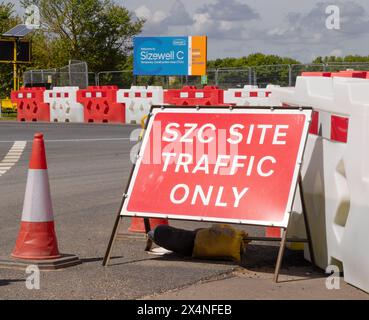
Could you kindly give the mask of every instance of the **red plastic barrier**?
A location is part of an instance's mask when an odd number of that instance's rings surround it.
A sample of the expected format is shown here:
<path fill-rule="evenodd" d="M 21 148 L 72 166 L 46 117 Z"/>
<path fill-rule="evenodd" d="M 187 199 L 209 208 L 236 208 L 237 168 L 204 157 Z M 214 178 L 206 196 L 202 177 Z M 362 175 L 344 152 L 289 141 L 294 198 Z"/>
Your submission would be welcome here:
<path fill-rule="evenodd" d="M 366 79 L 364 78 L 369 78 L 369 73 L 366 71 L 358 71 L 346 70 L 348 71 L 343 71 L 332 73 L 331 77 L 340 77 L 357 78 L 361 78 Z"/>
<path fill-rule="evenodd" d="M 229 105 L 224 103 L 224 90 L 220 89 L 215 86 L 206 86 L 202 89 L 198 89 L 194 86 L 185 86 L 181 89 L 171 89 L 164 91 L 164 103 L 167 104 L 181 106 L 198 106 L 205 105 L 214 106 Z"/>
<path fill-rule="evenodd" d="M 361 71 L 345 70 L 347 71 L 331 72 L 303 72 L 302 71 L 301 76 L 310 77 L 314 76 L 317 77 L 341 77 L 354 78 L 358 78 L 369 79 L 369 72 L 367 71 Z"/>
<path fill-rule="evenodd" d="M 45 121 L 50 122 L 50 107 L 48 103 L 44 103 L 44 91 L 47 89 L 43 87 L 36 87 L 32 88 L 22 88 L 18 91 L 11 91 L 11 101 L 17 104 L 17 121 Z"/>
<path fill-rule="evenodd" d="M 117 103 L 117 96 L 118 86 L 91 86 L 86 89 L 80 90 L 77 93 L 77 101 L 84 106 L 84 122 L 114 123 L 125 123 L 125 105 L 121 103 Z"/>
<path fill-rule="evenodd" d="M 234 93 L 234 97 L 238 98 L 257 97 L 263 98 L 268 97 L 271 95 L 271 91 L 249 91 L 244 93 L 244 96 L 242 91 L 237 91 L 235 92 Z"/>
<path fill-rule="evenodd" d="M 331 72 L 303 72 L 302 71 L 301 76 L 310 77 L 331 77 Z"/>

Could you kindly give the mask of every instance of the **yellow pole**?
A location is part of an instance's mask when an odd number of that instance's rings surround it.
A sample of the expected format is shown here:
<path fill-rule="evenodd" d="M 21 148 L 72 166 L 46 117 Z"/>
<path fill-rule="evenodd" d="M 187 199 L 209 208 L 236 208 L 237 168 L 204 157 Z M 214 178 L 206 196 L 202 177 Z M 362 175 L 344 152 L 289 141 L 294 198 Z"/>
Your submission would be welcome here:
<path fill-rule="evenodd" d="M 17 62 L 17 44 L 15 39 L 14 44 L 14 52 L 13 69 L 13 90 L 16 91 L 18 90 L 18 78 L 17 71 L 18 73 Z"/>
<path fill-rule="evenodd" d="M 145 132 L 145 127 L 146 121 L 148 117 L 148 115 L 145 115 L 141 120 L 141 125 L 142 129 L 140 134 L 139 139 L 142 140 L 144 132 Z"/>
<path fill-rule="evenodd" d="M 16 91 L 17 91 L 17 64 L 15 61 L 13 64 L 13 90 Z"/>

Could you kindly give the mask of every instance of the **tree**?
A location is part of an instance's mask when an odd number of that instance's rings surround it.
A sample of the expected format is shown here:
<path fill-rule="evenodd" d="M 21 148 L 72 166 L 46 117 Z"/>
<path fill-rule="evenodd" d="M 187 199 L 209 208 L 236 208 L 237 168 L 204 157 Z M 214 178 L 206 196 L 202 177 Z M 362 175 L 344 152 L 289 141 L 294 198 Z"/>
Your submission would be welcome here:
<path fill-rule="evenodd" d="M 260 53 L 256 53 L 246 56 L 238 58 L 230 58 L 218 59 L 208 62 L 208 69 L 223 68 L 240 68 L 253 66 L 270 65 L 295 64 L 299 64 L 300 62 L 294 59 L 286 57 L 282 57 L 275 55 L 267 55 Z"/>
<path fill-rule="evenodd" d="M 10 29 L 20 23 L 21 20 L 20 17 L 14 14 L 14 4 L 1 2 L 0 5 L 0 34 L 2 34 Z M 12 64 L 0 64 L 0 98 L 4 98 L 9 96 L 10 91 L 12 87 L 13 72 L 13 68 Z"/>
<path fill-rule="evenodd" d="M 142 19 L 134 19 L 131 13 L 125 8 L 116 4 L 111 0 L 24 0 L 21 4 L 25 7 L 31 4 L 37 5 L 40 9 L 42 28 L 42 33 L 44 37 L 34 50 L 41 56 L 47 54 L 50 61 L 62 61 L 65 65 L 69 59 L 86 61 L 92 71 L 112 70 L 117 69 L 119 65 L 124 64 L 132 48 L 132 37 L 141 32 L 144 22 Z M 40 32 L 33 35 L 36 37 L 41 37 Z"/>
<path fill-rule="evenodd" d="M 348 55 L 344 57 L 328 56 L 322 57 L 320 56 L 316 58 L 313 62 L 314 63 L 345 63 L 345 62 L 349 63 L 353 63 L 357 62 L 359 63 L 368 62 L 369 64 L 369 56 L 349 55 Z"/>
<path fill-rule="evenodd" d="M 0 32 L 3 33 L 7 31 L 16 25 L 20 22 L 20 18 L 16 15 L 14 13 L 14 4 L 1 2 L 0 5 Z"/>
<path fill-rule="evenodd" d="M 230 58 L 218 59 L 208 62 L 208 69 L 231 68 L 235 68 L 240 70 L 236 70 L 218 71 L 218 83 L 236 86 L 247 84 L 254 84 L 249 82 L 249 78 L 256 80 L 259 85 L 263 86 L 274 83 L 284 85 L 288 85 L 289 81 L 289 64 L 300 64 L 300 62 L 291 58 L 284 57 L 280 57 L 276 55 L 267 55 L 260 53 L 257 53 L 239 58 Z"/>

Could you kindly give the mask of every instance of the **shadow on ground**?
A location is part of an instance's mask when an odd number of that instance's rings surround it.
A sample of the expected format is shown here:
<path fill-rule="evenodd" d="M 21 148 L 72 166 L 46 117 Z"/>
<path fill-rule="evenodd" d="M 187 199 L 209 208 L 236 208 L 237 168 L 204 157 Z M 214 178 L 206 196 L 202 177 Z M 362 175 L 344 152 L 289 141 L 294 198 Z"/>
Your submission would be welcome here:
<path fill-rule="evenodd" d="M 251 245 L 249 243 L 240 263 L 230 261 L 215 259 L 202 259 L 187 257 L 174 253 L 166 254 L 162 256 L 155 256 L 147 254 L 147 258 L 134 260 L 122 261 L 122 257 L 112 257 L 110 265 L 122 265 L 149 260 L 159 261 L 184 262 L 203 264 L 209 264 L 229 266 L 234 266 L 234 270 L 241 272 L 261 272 L 273 275 L 277 259 L 279 247 L 277 246 L 255 244 Z M 323 270 L 312 266 L 312 264 L 304 258 L 304 251 L 289 250 L 287 247 L 284 254 L 282 266 L 280 274 L 295 277 L 307 277 L 318 278 L 325 277 Z M 90 260 L 95 261 L 102 260 L 102 258 L 92 259 Z M 89 262 L 90 259 L 83 259 L 82 262 Z"/>
<path fill-rule="evenodd" d="M 2 286 L 6 286 L 12 284 L 12 283 L 21 282 L 25 282 L 25 279 L 0 279 L 0 287 Z"/>

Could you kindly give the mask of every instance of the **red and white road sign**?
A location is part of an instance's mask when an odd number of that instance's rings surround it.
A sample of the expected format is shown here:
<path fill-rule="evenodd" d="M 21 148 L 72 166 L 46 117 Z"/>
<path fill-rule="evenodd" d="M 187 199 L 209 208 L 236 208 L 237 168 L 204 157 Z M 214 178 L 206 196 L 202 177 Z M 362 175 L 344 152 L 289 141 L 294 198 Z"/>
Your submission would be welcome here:
<path fill-rule="evenodd" d="M 154 108 L 141 147 L 120 215 L 147 217 L 161 217 L 165 218 L 287 227 L 289 216 L 291 210 L 311 116 L 311 109 L 294 109 L 200 108 Z"/>

